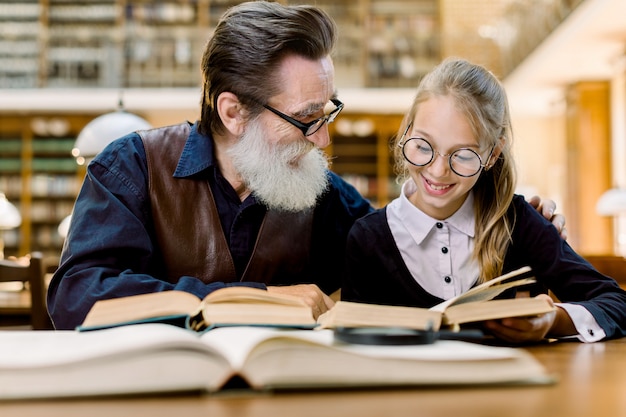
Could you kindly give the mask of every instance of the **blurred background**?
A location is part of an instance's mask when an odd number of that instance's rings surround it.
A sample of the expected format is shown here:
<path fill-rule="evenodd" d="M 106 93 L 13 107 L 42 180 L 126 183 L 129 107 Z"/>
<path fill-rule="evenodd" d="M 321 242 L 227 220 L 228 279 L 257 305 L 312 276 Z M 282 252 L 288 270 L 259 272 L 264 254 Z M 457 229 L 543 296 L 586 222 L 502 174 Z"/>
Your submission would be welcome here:
<path fill-rule="evenodd" d="M 559 211 L 567 216 L 570 244 L 582 255 L 593 257 L 622 257 L 626 251 L 626 226 L 622 217 L 626 208 L 626 17 L 626 0 L 342 0 L 284 1 L 289 4 L 317 4 L 337 20 L 341 37 L 334 58 L 339 96 L 347 106 L 336 122 L 330 126 L 334 143 L 326 150 L 334 157 L 332 168 L 352 183 L 377 206 L 383 206 L 399 191 L 390 162 L 389 143 L 410 103 L 420 77 L 446 56 L 461 56 L 488 67 L 504 82 L 510 97 L 515 135 L 515 152 L 519 165 L 519 192 L 529 197 L 536 194 L 557 201 Z M 4 256 L 21 256 L 36 250 L 57 257 L 63 245 L 63 221 L 69 215 L 84 176 L 86 162 L 109 141 L 141 126 L 161 126 L 199 118 L 200 80 L 199 62 L 204 46 L 222 12 L 240 1 L 210 0 L 167 1 L 85 0 L 78 2 L 63 0 L 0 1 L 0 191 L 21 216 L 19 225 L 0 212 L 0 240 L 4 241 Z"/>

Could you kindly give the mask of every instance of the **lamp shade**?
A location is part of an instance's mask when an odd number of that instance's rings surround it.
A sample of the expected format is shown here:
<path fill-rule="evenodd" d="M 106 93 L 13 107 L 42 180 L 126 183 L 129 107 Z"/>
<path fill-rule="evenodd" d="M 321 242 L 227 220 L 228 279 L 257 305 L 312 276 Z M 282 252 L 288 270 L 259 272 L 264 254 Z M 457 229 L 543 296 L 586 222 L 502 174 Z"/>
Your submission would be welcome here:
<path fill-rule="evenodd" d="M 94 157 L 110 143 L 116 139 L 137 130 L 150 129 L 152 126 L 144 119 L 134 114 L 121 110 L 112 112 L 101 115 L 91 121 L 82 129 L 77 138 L 72 154 L 81 166 L 86 160 Z"/>
<path fill-rule="evenodd" d="M 613 188 L 603 193 L 596 204 L 596 211 L 599 215 L 608 216 L 614 216 L 622 213 L 626 213 L 626 189 L 618 188 Z"/>
<path fill-rule="evenodd" d="M 19 212 L 17 208 L 12 204 L 11 204 L 3 193 L 0 193 L 0 229 L 12 229 L 20 226 L 22 220 Z"/>

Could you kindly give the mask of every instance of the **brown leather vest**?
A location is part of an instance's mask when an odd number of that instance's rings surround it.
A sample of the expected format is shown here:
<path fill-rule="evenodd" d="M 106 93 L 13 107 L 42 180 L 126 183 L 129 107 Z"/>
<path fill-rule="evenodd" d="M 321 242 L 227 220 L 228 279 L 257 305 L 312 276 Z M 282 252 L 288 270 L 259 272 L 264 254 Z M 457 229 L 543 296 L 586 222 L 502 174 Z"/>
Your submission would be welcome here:
<path fill-rule="evenodd" d="M 176 125 L 139 132 L 146 152 L 151 209 L 156 235 L 166 268 L 169 282 L 176 282 L 182 275 L 196 277 L 205 282 L 232 282 L 239 281 L 221 224 L 213 195 L 208 181 L 191 178 L 174 178 L 173 176 L 190 131 L 188 122 Z M 309 258 L 313 213 L 313 209 L 297 213 L 268 210 L 259 231 L 252 256 L 240 280 L 276 285 L 304 282 L 303 272 L 309 264 Z"/>

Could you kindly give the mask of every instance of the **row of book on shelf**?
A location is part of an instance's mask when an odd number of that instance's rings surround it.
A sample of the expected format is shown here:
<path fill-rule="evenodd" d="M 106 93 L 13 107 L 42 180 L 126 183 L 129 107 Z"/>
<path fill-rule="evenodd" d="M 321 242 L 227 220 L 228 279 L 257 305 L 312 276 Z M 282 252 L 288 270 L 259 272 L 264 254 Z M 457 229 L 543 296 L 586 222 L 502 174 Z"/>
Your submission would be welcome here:
<path fill-rule="evenodd" d="M 76 175 L 60 175 L 36 174 L 31 177 L 30 184 L 30 192 L 33 197 L 76 197 L 83 180 Z M 0 191 L 9 196 L 20 196 L 26 187 L 21 176 L 0 175 Z"/>
<path fill-rule="evenodd" d="M 59 234 L 58 225 L 62 222 L 59 219 L 58 224 L 40 224 L 33 228 L 32 233 L 31 247 L 36 248 L 48 248 L 52 249 L 56 252 L 60 252 L 60 249 L 63 243 L 64 238 Z M 2 235 L 5 247 L 8 248 L 16 248 L 19 246 L 22 237 L 19 229 L 11 229 L 7 230 L 0 230 L 0 234 Z"/>

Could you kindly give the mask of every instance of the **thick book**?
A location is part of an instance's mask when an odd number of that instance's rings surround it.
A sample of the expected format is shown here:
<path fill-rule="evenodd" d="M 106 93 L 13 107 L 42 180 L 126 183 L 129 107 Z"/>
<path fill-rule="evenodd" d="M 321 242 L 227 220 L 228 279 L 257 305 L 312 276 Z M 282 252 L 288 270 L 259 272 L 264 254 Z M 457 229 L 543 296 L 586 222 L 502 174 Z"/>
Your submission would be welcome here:
<path fill-rule="evenodd" d="M 0 331 L 0 399 L 24 399 L 190 392 L 212 393 L 237 388 L 245 391 L 262 390 L 324 389 L 492 384 L 535 384 L 552 383 L 553 379 L 536 359 L 523 349 L 482 345 L 454 340 L 440 340 L 430 344 L 407 346 L 380 346 L 349 344 L 336 340 L 332 330 L 302 330 L 239 326 L 218 328 L 205 332 L 199 332 L 160 323 L 116 327 L 90 332 L 64 331 Z"/>
<path fill-rule="evenodd" d="M 530 285 L 536 282 L 529 267 L 523 267 L 477 286 L 458 296 L 445 301 L 429 309 L 412 307 L 381 305 L 340 301 L 330 310 L 319 317 L 318 322 L 321 327 L 327 328 L 348 327 L 396 327 L 423 330 L 431 329 L 438 330 L 442 327 L 457 329 L 464 324 L 509 317 L 533 316 L 547 313 L 555 309 L 548 300 L 540 298 L 529 297 L 493 299 L 508 289 Z"/>
<path fill-rule="evenodd" d="M 317 325 L 310 307 L 299 298 L 254 288 L 236 286 L 223 288 L 210 293 L 202 300 L 192 294 L 181 291 L 165 291 L 97 301 L 89 312 L 78 330 L 92 330 L 124 325 L 152 322 L 165 322 L 198 331 L 202 331 L 215 327 L 235 325 L 262 325 L 283 326 L 302 328 L 312 328 Z"/>

